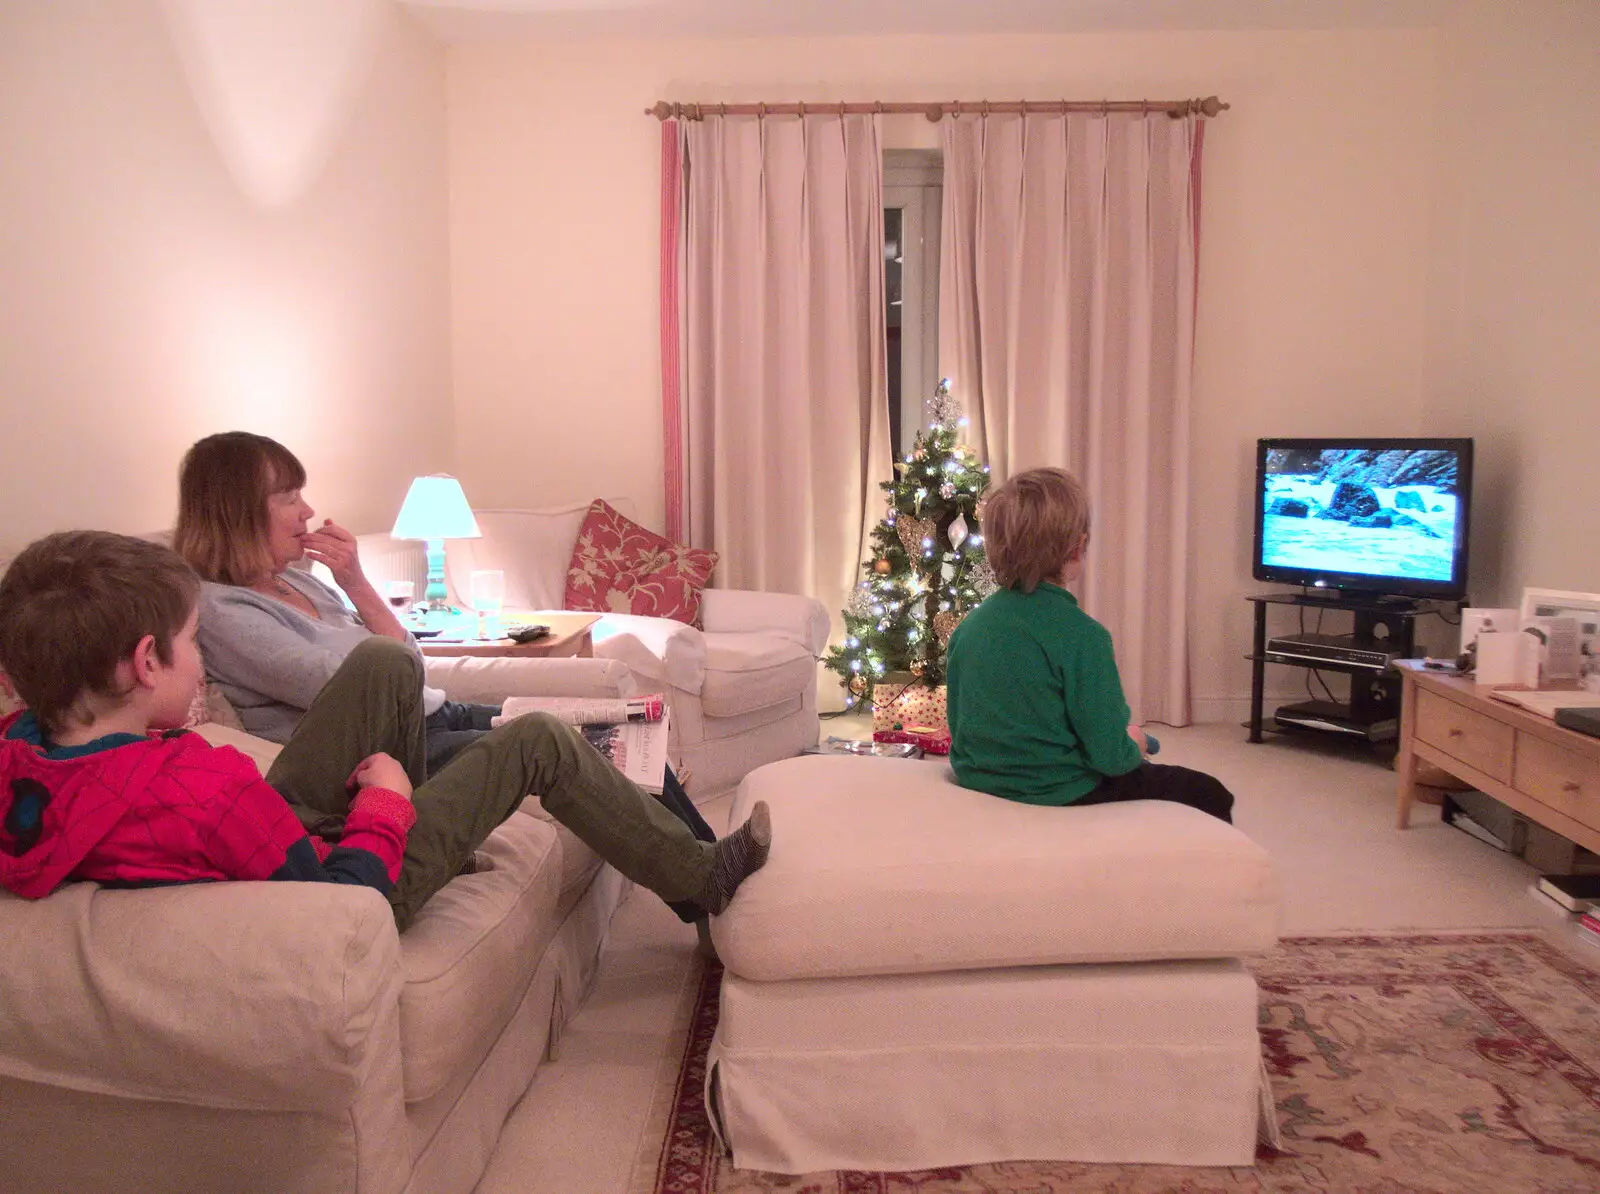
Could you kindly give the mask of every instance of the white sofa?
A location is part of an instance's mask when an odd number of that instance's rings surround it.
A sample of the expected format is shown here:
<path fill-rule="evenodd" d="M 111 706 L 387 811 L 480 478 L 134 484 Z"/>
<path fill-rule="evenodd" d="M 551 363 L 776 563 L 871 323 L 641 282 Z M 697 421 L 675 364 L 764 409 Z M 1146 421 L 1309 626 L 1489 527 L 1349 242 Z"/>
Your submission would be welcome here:
<path fill-rule="evenodd" d="M 370 889 L 318 883 L 219 883 L 124 891 L 75 882 L 36 902 L 0 893 L 0 1188 L 11 1194 L 54 1192 L 234 1191 L 466 1194 L 478 1183 L 507 1116 L 581 1002 L 596 971 L 612 914 L 631 885 L 529 800 L 484 843 L 493 869 L 454 880 L 429 901 L 406 934 L 397 934 L 387 903 Z M 627 695 L 634 690 L 625 666 L 607 660 L 429 660 L 428 678 L 458 699 L 492 700 L 518 694 Z M 278 747 L 213 724 L 200 730 L 215 743 L 239 746 L 264 769 Z"/>
<path fill-rule="evenodd" d="M 605 613 L 593 632 L 595 656 L 625 662 L 643 691 L 663 691 L 671 708 L 671 755 L 687 773 L 688 793 L 701 803 L 733 789 L 747 772 L 765 763 L 792 756 L 818 740 L 817 660 L 829 636 L 829 614 L 818 600 L 796 595 L 710 588 L 703 593 L 702 630 L 669 619 Z M 448 542 L 447 569 L 452 590 L 463 606 L 474 569 L 498 569 L 506 573 L 506 607 L 534 610 L 563 608 L 569 563 L 589 502 L 548 509 L 476 511 L 483 538 Z M 420 594 L 426 569 L 420 544 L 397 542 L 384 534 L 360 537 L 361 558 L 373 579 L 415 579 Z M 605 499 L 626 516 L 635 517 L 632 503 L 626 498 Z"/>

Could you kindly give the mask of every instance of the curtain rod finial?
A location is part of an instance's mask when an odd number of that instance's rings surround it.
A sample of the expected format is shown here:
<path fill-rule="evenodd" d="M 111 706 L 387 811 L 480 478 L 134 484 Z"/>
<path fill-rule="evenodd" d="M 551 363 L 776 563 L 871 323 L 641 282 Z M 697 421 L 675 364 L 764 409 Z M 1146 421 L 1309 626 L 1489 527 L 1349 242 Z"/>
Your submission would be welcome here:
<path fill-rule="evenodd" d="M 652 107 L 646 110 L 647 114 L 654 115 L 658 120 L 665 121 L 672 115 L 673 105 L 666 101 L 659 101 Z"/>
<path fill-rule="evenodd" d="M 1221 101 L 1217 96 L 1213 95 L 1204 98 L 1198 102 L 1198 111 L 1206 117 L 1216 117 L 1221 111 L 1229 109 L 1231 105 Z"/>
<path fill-rule="evenodd" d="M 928 105 L 925 112 L 926 119 L 932 123 L 938 123 L 943 116 L 944 106 L 936 103 Z"/>

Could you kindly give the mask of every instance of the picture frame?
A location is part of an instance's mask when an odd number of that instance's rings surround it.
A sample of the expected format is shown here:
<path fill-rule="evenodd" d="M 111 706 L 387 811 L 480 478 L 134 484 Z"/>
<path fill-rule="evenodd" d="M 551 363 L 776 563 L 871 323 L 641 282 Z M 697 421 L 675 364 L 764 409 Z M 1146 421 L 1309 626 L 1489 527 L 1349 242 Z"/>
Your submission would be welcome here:
<path fill-rule="evenodd" d="M 1582 658 L 1580 673 L 1586 683 L 1594 683 L 1594 677 L 1600 676 L 1600 594 L 1571 591 L 1530 588 L 1523 589 L 1520 616 L 1524 624 L 1533 617 L 1570 617 L 1577 620 Z"/>

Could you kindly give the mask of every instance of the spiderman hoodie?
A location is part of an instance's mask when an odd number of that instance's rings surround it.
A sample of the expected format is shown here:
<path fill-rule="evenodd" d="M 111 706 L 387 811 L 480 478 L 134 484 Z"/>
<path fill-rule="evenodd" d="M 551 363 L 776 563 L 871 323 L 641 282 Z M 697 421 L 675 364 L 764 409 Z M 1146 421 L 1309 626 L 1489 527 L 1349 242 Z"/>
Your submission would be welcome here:
<path fill-rule="evenodd" d="M 284 798 L 263 780 L 251 759 L 231 747 L 214 747 L 194 733 L 113 734 L 82 746 L 50 748 L 33 713 L 24 710 L 0 721 L 0 886 L 24 898 L 43 898 L 68 880 L 91 880 L 114 886 L 146 886 L 212 880 L 311 880 L 366 885 L 388 894 L 398 879 L 407 835 L 416 818 L 411 803 L 397 792 L 365 788 L 353 800 L 337 845 L 308 837 Z"/>

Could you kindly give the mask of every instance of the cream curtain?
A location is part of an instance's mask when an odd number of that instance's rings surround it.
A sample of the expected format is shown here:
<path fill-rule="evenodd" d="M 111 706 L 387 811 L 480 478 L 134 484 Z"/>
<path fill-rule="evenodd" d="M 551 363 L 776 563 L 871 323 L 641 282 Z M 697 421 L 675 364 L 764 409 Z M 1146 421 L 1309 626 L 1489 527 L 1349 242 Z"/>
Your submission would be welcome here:
<path fill-rule="evenodd" d="M 875 116 L 717 117 L 683 123 L 682 380 L 681 412 L 683 511 L 688 541 L 721 553 L 716 583 L 724 587 L 775 590 L 815 596 L 836 612 L 853 586 L 890 470 L 882 311 L 884 284 L 881 154 Z"/>
<path fill-rule="evenodd" d="M 1070 113 L 965 117 L 942 122 L 945 167 L 940 300 L 940 366 L 967 407 L 973 443 L 984 455 L 997 481 L 1033 466 L 1060 465 L 1083 477 L 1093 500 L 1093 536 L 1079 601 L 1113 633 L 1125 692 L 1136 719 L 1188 724 L 1188 459 L 1202 122 L 1158 115 Z"/>

